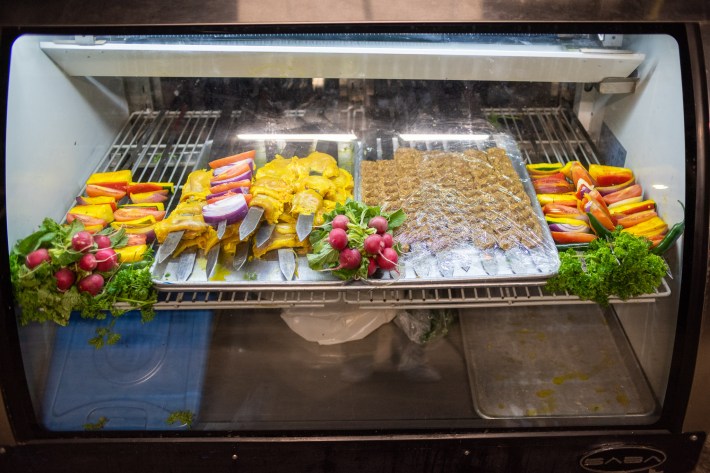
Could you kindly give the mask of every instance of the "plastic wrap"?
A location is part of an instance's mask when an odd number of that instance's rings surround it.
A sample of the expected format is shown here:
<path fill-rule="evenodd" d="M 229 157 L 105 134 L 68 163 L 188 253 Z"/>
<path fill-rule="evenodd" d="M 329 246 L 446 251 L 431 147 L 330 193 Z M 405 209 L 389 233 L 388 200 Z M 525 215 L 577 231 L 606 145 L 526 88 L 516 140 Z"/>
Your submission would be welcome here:
<path fill-rule="evenodd" d="M 361 162 L 360 183 L 360 198 L 369 205 L 379 205 L 386 209 L 402 208 L 407 215 L 407 222 L 394 234 L 397 241 L 409 247 L 403 260 L 407 270 L 404 277 L 422 278 L 459 277 L 484 278 L 501 276 L 544 277 L 553 275 L 559 267 L 559 259 L 536 200 L 529 177 L 512 138 L 503 134 L 491 135 L 492 141 L 447 142 L 439 149 L 420 150 L 414 147 L 399 147 L 391 160 L 367 161 Z"/>
<path fill-rule="evenodd" d="M 404 310 L 398 311 L 395 319 L 395 323 L 407 336 L 412 341 L 418 344 L 426 344 L 447 336 L 450 326 L 457 320 L 456 311 L 449 309 L 434 309 L 432 310 Z"/>
<path fill-rule="evenodd" d="M 384 324 L 389 323 L 396 315 L 395 310 L 361 310 L 356 308 L 345 310 L 301 309 L 287 309 L 282 312 L 281 317 L 293 331 L 308 341 L 316 342 L 322 345 L 332 345 L 362 339 Z"/>

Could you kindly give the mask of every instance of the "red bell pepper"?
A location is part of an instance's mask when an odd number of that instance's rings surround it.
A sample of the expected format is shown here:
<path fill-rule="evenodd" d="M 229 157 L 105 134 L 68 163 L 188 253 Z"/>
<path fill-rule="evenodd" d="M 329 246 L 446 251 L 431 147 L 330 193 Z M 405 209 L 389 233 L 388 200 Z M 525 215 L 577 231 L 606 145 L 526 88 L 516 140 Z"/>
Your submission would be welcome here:
<path fill-rule="evenodd" d="M 593 176 L 587 171 L 581 163 L 574 161 L 570 166 L 569 172 L 569 176 L 575 188 L 578 188 L 578 183 L 581 178 L 583 180 L 592 186 L 596 186 L 597 183 Z"/>
<path fill-rule="evenodd" d="M 598 186 L 603 187 L 618 185 L 625 183 L 634 178 L 633 172 L 628 168 L 595 164 L 591 164 L 589 167 L 589 173 L 596 181 Z"/>
<path fill-rule="evenodd" d="M 159 190 L 140 193 L 134 194 L 130 194 L 131 202 L 136 203 L 146 203 L 165 202 L 168 198 L 168 190 L 164 189 Z"/>

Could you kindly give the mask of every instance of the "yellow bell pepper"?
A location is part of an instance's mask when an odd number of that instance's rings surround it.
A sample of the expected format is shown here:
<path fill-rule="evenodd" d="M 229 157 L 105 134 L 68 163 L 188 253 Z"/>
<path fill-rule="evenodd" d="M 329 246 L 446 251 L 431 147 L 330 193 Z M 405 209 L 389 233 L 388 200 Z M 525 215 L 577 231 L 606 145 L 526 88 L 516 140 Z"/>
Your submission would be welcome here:
<path fill-rule="evenodd" d="M 112 228 L 117 230 L 121 228 L 142 228 L 150 226 L 155 224 L 156 220 L 154 216 L 148 215 L 149 216 L 142 217 L 138 219 L 126 221 L 119 222 L 115 222 L 111 223 Z"/>
<path fill-rule="evenodd" d="M 144 244 L 140 245 L 127 246 L 120 248 L 116 248 L 115 251 L 119 257 L 119 262 L 124 263 L 130 263 L 139 261 L 142 259 L 148 248 L 148 246 Z"/>
<path fill-rule="evenodd" d="M 113 222 L 114 219 L 112 206 L 109 204 L 97 204 L 95 205 L 79 205 L 71 208 L 68 213 L 73 214 L 87 215 L 93 217 L 101 219 L 108 223 Z"/>
<path fill-rule="evenodd" d="M 93 173 L 86 182 L 87 185 L 97 185 L 118 188 L 125 190 L 132 181 L 132 174 L 131 170 L 120 170 L 120 171 Z"/>
<path fill-rule="evenodd" d="M 668 226 L 664 220 L 657 216 L 650 219 L 627 228 L 623 229 L 622 232 L 627 232 L 637 236 L 651 237 L 663 234 L 668 231 Z"/>

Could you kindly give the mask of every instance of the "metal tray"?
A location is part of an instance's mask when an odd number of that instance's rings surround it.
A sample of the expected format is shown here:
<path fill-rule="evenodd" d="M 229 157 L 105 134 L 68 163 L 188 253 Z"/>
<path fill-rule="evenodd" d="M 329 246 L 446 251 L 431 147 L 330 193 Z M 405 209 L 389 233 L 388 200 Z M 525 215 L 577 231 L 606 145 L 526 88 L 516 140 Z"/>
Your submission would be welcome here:
<path fill-rule="evenodd" d="M 379 278 L 352 282 L 342 281 L 326 273 L 311 270 L 304 255 L 297 257 L 297 272 L 293 280 L 288 281 L 281 275 L 276 251 L 262 259 L 249 262 L 239 271 L 228 270 L 230 263 L 221 261 L 211 279 L 206 278 L 206 257 L 203 253 L 197 256 L 193 272 L 186 281 L 177 281 L 175 277 L 178 262 L 169 260 L 153 268 L 154 284 L 163 290 L 224 290 L 238 288 L 262 289 L 278 287 L 293 289 L 298 287 L 346 290 L 359 290 L 380 287 L 414 288 L 426 285 L 444 285 L 455 284 L 462 287 L 484 283 L 498 284 L 510 282 L 538 282 L 542 285 L 546 279 L 556 274 L 559 267 L 559 258 L 522 158 L 515 142 L 510 135 L 501 133 L 490 136 L 489 141 L 465 143 L 468 148 L 478 146 L 482 149 L 495 146 L 505 149 L 522 183 L 542 230 L 543 244 L 533 250 L 516 248 L 506 253 L 499 249 L 487 252 L 454 248 L 445 260 L 431 255 L 418 255 L 417 259 L 403 255 L 400 273 L 386 272 Z M 348 160 L 354 158 L 355 197 L 359 197 L 359 164 L 362 159 L 362 146 L 354 142 L 345 155 Z M 449 144 L 438 143 L 448 149 Z"/>
<path fill-rule="evenodd" d="M 475 408 L 482 417 L 492 419 L 524 419 L 550 426 L 550 421 L 568 418 L 596 420 L 617 416 L 647 418 L 656 410 L 656 401 L 618 321 L 612 310 L 603 310 L 595 306 L 581 307 L 577 306 L 555 307 L 551 306 L 508 309 L 482 309 L 462 314 L 460 319 L 471 386 Z"/>

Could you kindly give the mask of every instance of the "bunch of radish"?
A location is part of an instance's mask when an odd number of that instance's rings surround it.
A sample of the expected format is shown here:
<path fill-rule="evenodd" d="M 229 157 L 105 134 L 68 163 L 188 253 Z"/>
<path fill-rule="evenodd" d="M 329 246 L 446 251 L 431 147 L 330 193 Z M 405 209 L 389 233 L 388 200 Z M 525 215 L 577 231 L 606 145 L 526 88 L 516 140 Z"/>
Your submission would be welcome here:
<path fill-rule="evenodd" d="M 57 290 L 61 292 L 67 291 L 76 283 L 78 290 L 95 296 L 101 292 L 105 282 L 105 274 L 117 269 L 119 264 L 118 255 L 112 247 L 112 242 L 108 236 L 100 234 L 93 235 L 84 229 L 75 233 L 71 238 L 70 247 L 76 258 L 75 262 L 59 268 L 54 274 Z M 44 248 L 40 248 L 27 254 L 25 261 L 26 266 L 31 270 L 42 264 L 52 262 L 52 253 Z"/>
<path fill-rule="evenodd" d="M 364 239 L 361 246 L 357 243 L 361 240 L 356 238 L 351 239 L 348 234 L 348 229 L 359 225 L 353 222 L 345 215 L 336 215 L 331 222 L 332 229 L 328 235 L 328 242 L 333 249 L 339 252 L 339 265 L 331 270 L 345 269 L 350 270 L 357 270 L 362 264 L 363 258 L 367 258 L 367 276 L 370 277 L 374 275 L 378 268 L 388 271 L 397 269 L 399 255 L 394 246 L 395 242 L 392 234 L 388 232 L 388 220 L 382 216 L 375 216 L 368 221 Z"/>

